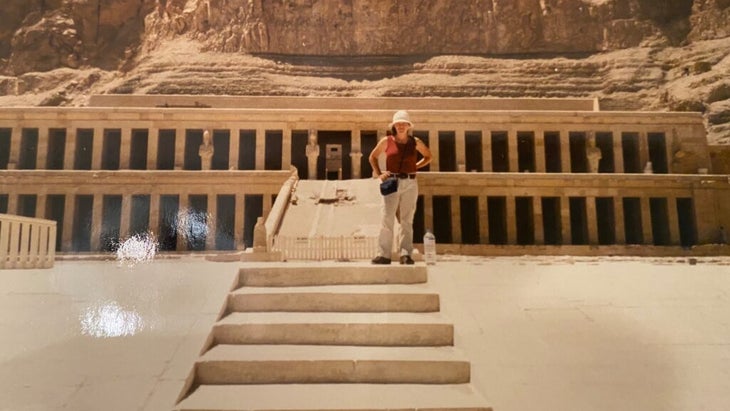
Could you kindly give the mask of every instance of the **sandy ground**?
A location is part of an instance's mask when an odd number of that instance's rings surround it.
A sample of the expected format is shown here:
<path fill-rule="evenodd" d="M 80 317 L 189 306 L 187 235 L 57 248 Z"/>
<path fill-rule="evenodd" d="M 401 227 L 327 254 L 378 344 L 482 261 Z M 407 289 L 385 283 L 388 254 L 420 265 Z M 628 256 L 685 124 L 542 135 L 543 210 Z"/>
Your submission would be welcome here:
<path fill-rule="evenodd" d="M 443 313 L 455 324 L 456 344 L 472 362 L 472 382 L 497 411 L 559 410 L 727 410 L 730 404 L 730 258 L 700 258 L 695 265 L 683 258 L 672 259 L 540 257 L 502 258 L 442 256 L 437 265 L 429 267 L 429 281 L 439 289 Z M 248 264 L 207 262 L 200 257 L 181 257 L 128 267 L 112 262 L 82 262 L 60 261 L 50 270 L 0 270 L 0 411 L 58 410 L 168 410 L 192 367 L 239 268 Z"/>

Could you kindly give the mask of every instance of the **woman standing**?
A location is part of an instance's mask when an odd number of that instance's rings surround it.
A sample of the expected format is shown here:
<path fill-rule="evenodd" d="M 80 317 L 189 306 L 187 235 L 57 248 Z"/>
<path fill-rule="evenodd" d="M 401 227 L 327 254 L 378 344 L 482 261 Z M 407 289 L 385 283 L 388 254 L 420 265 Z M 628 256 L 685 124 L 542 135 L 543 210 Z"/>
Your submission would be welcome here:
<path fill-rule="evenodd" d="M 392 121 L 389 127 L 392 134 L 380 140 L 368 157 L 374 173 L 381 183 L 389 179 L 397 179 L 397 191 L 383 196 L 383 203 L 381 225 L 379 236 L 379 255 L 372 260 L 373 264 L 391 264 L 394 220 L 398 210 L 401 228 L 399 238 L 399 252 L 401 264 L 414 264 L 411 254 L 413 249 L 413 221 L 418 195 L 418 188 L 415 171 L 431 163 L 431 153 L 428 147 L 419 139 L 411 135 L 413 125 L 407 111 L 397 111 L 393 116 Z M 386 153 L 386 170 L 381 172 L 378 162 L 378 158 L 382 153 Z M 417 161 L 417 153 L 422 155 L 421 159 Z"/>

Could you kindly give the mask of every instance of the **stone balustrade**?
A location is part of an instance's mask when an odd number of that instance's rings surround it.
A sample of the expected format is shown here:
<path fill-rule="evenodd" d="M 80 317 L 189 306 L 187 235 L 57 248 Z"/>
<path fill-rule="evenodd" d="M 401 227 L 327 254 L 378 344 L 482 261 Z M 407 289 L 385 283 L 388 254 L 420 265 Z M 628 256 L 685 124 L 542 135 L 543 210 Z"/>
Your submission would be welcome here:
<path fill-rule="evenodd" d="M 54 266 L 56 238 L 56 221 L 47 220 L 4 214 L 0 214 L 0 269 L 25 268 L 50 268 Z"/>

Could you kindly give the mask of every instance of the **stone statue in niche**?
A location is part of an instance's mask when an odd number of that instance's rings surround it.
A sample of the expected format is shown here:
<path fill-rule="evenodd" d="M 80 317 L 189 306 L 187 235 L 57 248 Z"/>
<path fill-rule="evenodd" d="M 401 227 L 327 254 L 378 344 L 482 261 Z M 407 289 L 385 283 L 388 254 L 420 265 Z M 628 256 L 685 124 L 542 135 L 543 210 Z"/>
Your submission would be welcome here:
<path fill-rule="evenodd" d="M 318 158 L 320 154 L 320 148 L 318 144 L 318 138 L 316 130 L 310 130 L 308 143 L 306 147 L 306 156 L 308 160 L 308 179 L 317 179 L 317 164 Z"/>
<path fill-rule="evenodd" d="M 256 223 L 254 227 L 254 233 L 253 246 L 254 252 L 267 252 L 267 237 L 266 226 L 265 228 L 263 217 L 258 217 Z"/>
<path fill-rule="evenodd" d="M 598 173 L 599 169 L 599 163 L 602 158 L 602 153 L 601 149 L 596 146 L 595 136 L 591 135 L 588 139 L 588 144 L 586 150 L 586 155 L 588 163 L 588 171 L 591 173 Z"/>
<path fill-rule="evenodd" d="M 199 148 L 199 155 L 201 159 L 201 170 L 210 170 L 212 165 L 212 159 L 214 152 L 214 148 L 211 135 L 209 131 L 205 130 L 203 134 L 203 142 Z"/>

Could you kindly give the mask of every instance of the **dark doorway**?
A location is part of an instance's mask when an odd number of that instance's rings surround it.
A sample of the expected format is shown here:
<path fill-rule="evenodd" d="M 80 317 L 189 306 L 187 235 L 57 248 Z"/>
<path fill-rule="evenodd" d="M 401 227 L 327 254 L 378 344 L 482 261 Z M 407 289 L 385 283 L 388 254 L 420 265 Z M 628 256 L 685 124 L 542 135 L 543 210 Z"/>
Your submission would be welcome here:
<path fill-rule="evenodd" d="M 460 197 L 461 229 L 462 236 L 461 241 L 462 244 L 479 244 L 480 241 L 479 224 L 478 197 L 474 196 L 465 196 Z"/>
<path fill-rule="evenodd" d="M 598 232 L 598 243 L 601 245 L 608 245 L 616 243 L 615 234 L 615 222 L 614 201 L 612 197 L 598 197 L 595 199 L 596 211 L 596 221 Z"/>
<path fill-rule="evenodd" d="M 481 131 L 465 131 L 465 170 L 469 172 L 479 172 L 483 171 L 482 164 L 482 135 Z"/>
<path fill-rule="evenodd" d="M 643 170 L 641 165 L 639 147 L 639 137 L 638 133 L 622 133 L 621 137 L 622 139 L 622 146 L 624 165 L 624 173 L 641 173 Z"/>
<path fill-rule="evenodd" d="M 664 174 L 668 173 L 668 167 L 666 146 L 665 133 L 648 133 L 647 137 L 648 139 L 648 147 L 650 160 L 652 163 L 652 172 L 656 174 Z"/>
<path fill-rule="evenodd" d="M 341 145 L 342 159 L 342 179 L 352 179 L 352 174 L 351 169 L 352 169 L 350 153 L 351 153 L 351 131 L 333 131 L 319 130 L 317 139 L 320 150 L 320 154 L 317 163 L 317 167 L 318 179 L 326 179 L 326 149 L 327 145 Z M 337 170 L 329 170 L 332 172 L 337 173 Z M 333 175 L 330 175 L 330 179 L 333 179 Z"/>
<path fill-rule="evenodd" d="M 506 197 L 487 197 L 488 216 L 489 236 L 489 243 L 491 244 L 502 245 L 507 244 L 507 228 L 506 221 L 507 217 L 506 208 Z"/>
<path fill-rule="evenodd" d="M 8 169 L 10 150 L 11 145 L 12 129 L 8 128 L 0 128 L 0 169 Z"/>
<path fill-rule="evenodd" d="M 508 132 L 492 132 L 491 135 L 492 163 L 492 172 L 509 172 L 508 138 Z"/>
<path fill-rule="evenodd" d="M 159 249 L 162 251 L 175 251 L 177 246 L 177 231 L 179 216 L 179 197 L 176 195 L 161 195 L 160 198 L 159 221 L 160 225 L 159 230 Z"/>
<path fill-rule="evenodd" d="M 102 216 L 102 222 L 100 243 L 101 243 L 101 251 L 116 251 L 119 246 L 120 233 L 121 211 L 122 195 L 103 195 Z"/>
<path fill-rule="evenodd" d="M 94 140 L 94 129 L 77 129 L 74 163 L 74 169 L 79 170 L 91 170 L 92 166 L 92 152 Z"/>
<path fill-rule="evenodd" d="M 611 173 L 615 172 L 615 166 L 613 144 L 613 135 L 609 132 L 597 132 L 595 136 L 596 147 L 598 147 L 601 151 L 601 158 L 599 162 L 598 169 L 598 173 Z"/>
<path fill-rule="evenodd" d="M 73 251 L 90 251 L 91 243 L 92 212 L 94 199 L 93 195 L 76 195 L 73 221 L 72 240 L 71 247 Z"/>
<path fill-rule="evenodd" d="M 625 236 L 627 244 L 642 244 L 643 242 L 642 220 L 641 209 L 641 203 L 639 198 L 628 197 L 623 198 L 624 218 Z"/>
<path fill-rule="evenodd" d="M 670 235 L 668 214 L 667 199 L 665 198 L 649 198 L 650 209 L 653 241 L 654 245 L 663 246 L 671 244 Z"/>
<path fill-rule="evenodd" d="M 561 218 L 560 197 L 544 197 L 541 199 L 542 209 L 542 214 L 544 238 L 544 243 L 548 245 L 558 245 L 562 244 L 562 233 Z"/>
<path fill-rule="evenodd" d="M 280 130 L 265 130 L 265 170 L 282 170 L 282 156 L 283 132 Z"/>
<path fill-rule="evenodd" d="M 263 195 L 245 195 L 244 200 L 244 235 L 243 235 L 245 246 L 248 248 L 253 247 L 254 229 L 258 217 L 263 217 Z"/>
<path fill-rule="evenodd" d="M 448 171 L 450 172 L 457 171 L 455 140 L 455 132 L 451 131 L 438 131 L 438 141 L 439 171 Z"/>
<path fill-rule="evenodd" d="M 103 133 L 102 158 L 102 169 L 107 170 L 118 170 L 120 165 L 121 132 L 119 129 L 105 129 Z"/>
<path fill-rule="evenodd" d="M 235 195 L 218 195 L 216 203 L 216 228 L 215 249 L 220 250 L 231 250 L 235 249 L 235 240 L 234 236 L 235 230 Z"/>
<path fill-rule="evenodd" d="M 584 245 L 588 244 L 588 229 L 587 224 L 586 201 L 585 197 L 570 197 L 569 200 L 570 215 L 571 231 L 571 239 L 573 245 Z"/>
<path fill-rule="evenodd" d="M 230 144 L 230 130 L 214 130 L 212 134 L 212 142 L 214 150 L 211 167 L 212 170 L 228 170 L 229 166 Z"/>
<path fill-rule="evenodd" d="M 133 129 L 131 133 L 130 150 L 130 159 L 129 168 L 133 170 L 147 170 L 148 141 L 149 139 L 149 133 L 147 129 Z"/>
<path fill-rule="evenodd" d="M 588 167 L 586 153 L 586 134 L 582 132 L 569 132 L 569 142 L 571 161 L 571 173 L 584 173 L 588 172 Z"/>
<path fill-rule="evenodd" d="M 240 130 L 239 135 L 239 151 L 238 170 L 256 170 L 256 142 L 257 138 L 256 134 L 256 130 Z"/>
<path fill-rule="evenodd" d="M 189 202 L 189 206 L 186 212 L 187 221 L 185 225 L 187 249 L 194 251 L 204 251 L 206 248 L 206 242 L 208 234 L 207 195 L 190 195 L 188 198 Z"/>
<path fill-rule="evenodd" d="M 27 217 L 34 218 L 36 217 L 37 199 L 37 195 L 33 194 L 22 194 L 18 196 L 17 211 L 18 209 L 17 215 Z"/>
<path fill-rule="evenodd" d="M 62 128 L 58 128 L 54 129 L 49 129 L 49 137 L 46 164 L 46 168 L 52 170 L 60 170 L 64 169 L 64 163 L 66 139 L 66 129 Z"/>
<path fill-rule="evenodd" d="M 697 240 L 695 216 L 692 198 L 677 198 L 677 202 L 676 204 L 678 216 L 680 243 L 683 247 L 690 247 L 696 244 Z"/>
<path fill-rule="evenodd" d="M 433 234 L 435 235 L 437 242 L 445 243 L 448 244 L 453 242 L 452 235 L 452 227 L 451 196 L 433 196 L 433 204 L 434 230 Z"/>
<path fill-rule="evenodd" d="M 36 168 L 37 164 L 38 142 L 39 133 L 37 128 L 23 128 L 22 130 L 20 150 L 19 156 L 18 169 L 32 170 Z"/>
<path fill-rule="evenodd" d="M 531 245 L 535 243 L 534 232 L 534 228 L 533 197 L 516 197 L 515 200 L 516 234 L 517 235 L 516 242 L 519 245 Z"/>
<path fill-rule="evenodd" d="M 308 163 L 306 155 L 306 146 L 308 143 L 308 132 L 305 130 L 293 130 L 292 133 L 291 156 L 291 164 L 297 168 L 299 179 L 308 179 Z"/>
<path fill-rule="evenodd" d="M 429 145 L 429 133 L 428 131 L 420 130 L 415 130 L 414 132 L 413 130 L 413 135 L 419 139 L 428 147 Z M 418 170 L 420 171 L 418 172 L 423 172 L 431 170 L 430 169 L 430 165 L 428 165 Z M 419 161 L 422 157 L 419 153 L 418 155 L 418 159 Z"/>
<path fill-rule="evenodd" d="M 57 195 L 48 195 L 46 201 L 45 219 L 55 220 L 57 224 L 56 229 L 56 238 L 55 251 L 61 251 L 63 234 L 63 225 L 65 210 L 65 195 Z"/>
<path fill-rule="evenodd" d="M 413 241 L 416 243 L 422 242 L 423 237 L 425 234 L 425 228 L 424 205 L 424 197 L 421 195 L 419 195 L 417 201 L 416 210 L 414 215 L 413 228 Z"/>
<path fill-rule="evenodd" d="M 518 172 L 536 172 L 535 161 L 535 140 L 533 132 L 518 132 L 517 135 L 518 161 Z"/>
<path fill-rule="evenodd" d="M 159 131 L 158 140 L 157 165 L 157 170 L 173 170 L 175 167 L 176 135 L 176 130 L 172 129 L 164 129 Z M 182 136 L 180 139 L 182 145 Z"/>
<path fill-rule="evenodd" d="M 199 153 L 200 147 L 203 141 L 203 129 L 185 129 L 184 148 L 184 161 L 183 170 L 201 170 L 202 162 Z"/>
<path fill-rule="evenodd" d="M 361 178 L 371 178 L 373 173 L 372 167 L 369 162 L 369 156 L 370 154 L 377 144 L 378 140 L 377 131 L 361 131 L 361 149 L 363 155 L 361 161 Z"/>
<path fill-rule="evenodd" d="M 150 202 L 150 195 L 133 195 L 131 198 L 131 202 L 129 235 L 141 235 L 147 233 L 150 229 L 149 224 Z"/>
<path fill-rule="evenodd" d="M 562 169 L 561 160 L 561 153 L 560 132 L 545 132 L 544 135 L 545 160 L 546 172 L 551 173 L 560 173 Z"/>

